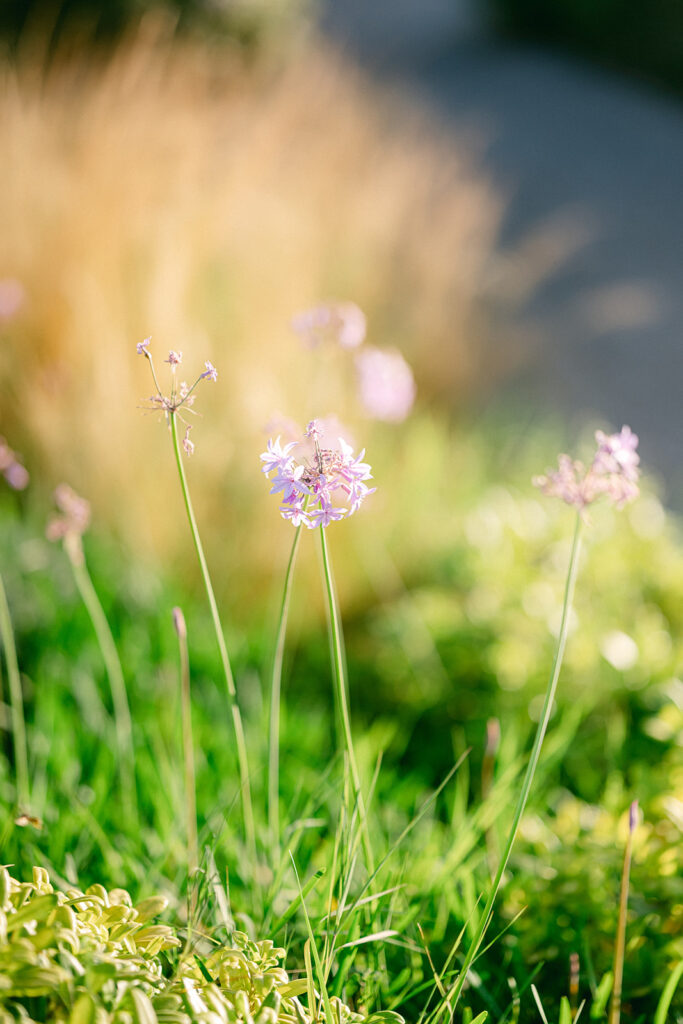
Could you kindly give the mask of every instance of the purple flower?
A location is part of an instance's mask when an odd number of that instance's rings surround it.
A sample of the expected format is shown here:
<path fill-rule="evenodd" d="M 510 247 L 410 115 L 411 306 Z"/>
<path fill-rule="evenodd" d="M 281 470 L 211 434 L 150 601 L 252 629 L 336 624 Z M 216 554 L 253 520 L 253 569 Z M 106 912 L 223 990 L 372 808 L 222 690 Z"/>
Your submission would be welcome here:
<path fill-rule="evenodd" d="M 383 350 L 372 347 L 365 347 L 356 357 L 356 366 L 358 371 L 360 400 L 366 411 L 373 418 L 389 422 L 401 422 L 406 418 L 414 403 L 416 391 L 414 378 L 411 368 L 400 353 L 396 350 Z"/>
<path fill-rule="evenodd" d="M 556 497 L 577 508 L 582 514 L 587 507 L 603 495 L 619 508 L 638 497 L 639 457 L 636 450 L 639 439 L 627 425 L 617 434 L 607 436 L 601 431 L 597 431 L 595 436 L 598 447 L 591 465 L 586 469 L 582 463 L 565 454 L 558 457 L 558 469 L 533 479 L 533 483 L 546 495 Z"/>
<path fill-rule="evenodd" d="M 182 362 L 182 353 L 171 349 L 166 362 L 171 366 L 171 385 L 169 394 L 163 394 L 155 371 L 153 358 L 148 349 L 151 338 L 149 337 L 137 344 L 137 353 L 147 357 L 156 391 L 149 399 L 151 407 L 164 413 L 168 422 L 171 416 L 176 416 L 187 428 L 182 444 L 184 451 L 188 456 L 194 453 L 195 446 L 189 437 L 189 428 L 182 414 L 193 406 L 196 398 L 195 390 L 202 380 L 216 381 L 218 375 L 216 369 L 210 361 L 205 361 L 205 370 L 194 381 L 191 386 L 185 381 L 178 383 L 176 369 Z"/>
<path fill-rule="evenodd" d="M 267 450 L 259 457 L 263 461 L 262 472 L 267 475 L 276 468 L 280 473 L 290 460 L 289 452 L 296 446 L 297 442 L 291 442 L 285 445 L 284 450 L 280 444 L 280 437 L 278 436 L 275 441 L 268 440 L 267 445 Z"/>
<path fill-rule="evenodd" d="M 14 461 L 4 472 L 4 476 L 6 481 L 11 488 L 17 491 L 24 490 L 28 485 L 30 479 L 29 474 L 25 467 L 19 461 Z"/>
<path fill-rule="evenodd" d="M 0 471 L 3 475 L 8 485 L 15 490 L 24 490 L 28 485 L 30 477 L 28 472 L 4 438 L 0 436 Z"/>
<path fill-rule="evenodd" d="M 638 467 L 640 458 L 637 452 L 638 436 L 634 434 L 628 426 L 624 426 L 619 433 L 607 436 L 601 431 L 597 431 L 595 435 L 598 448 L 594 465 L 598 464 L 602 472 L 620 474 L 627 479 L 633 482 L 637 481 L 639 473 Z"/>
<path fill-rule="evenodd" d="M 304 471 L 304 466 L 294 464 L 293 460 L 290 460 L 291 465 L 287 465 L 280 469 L 272 480 L 273 486 L 270 492 L 272 494 L 283 492 L 283 496 L 281 500 L 285 503 L 293 503 L 298 500 L 299 495 L 309 493 L 309 488 L 301 481 Z"/>
<path fill-rule="evenodd" d="M 307 347 L 314 348 L 327 341 L 347 349 L 359 347 L 365 339 L 367 323 L 365 315 L 355 303 L 334 301 L 315 307 L 298 314 L 292 320 L 292 327 Z"/>
<path fill-rule="evenodd" d="M 182 443 L 183 448 L 187 456 L 190 456 L 194 453 L 195 447 L 194 443 L 190 439 L 189 435 L 190 433 L 191 427 L 187 426 L 185 434 Z"/>
<path fill-rule="evenodd" d="M 362 461 L 364 452 L 354 457 L 353 448 L 342 438 L 338 439 L 339 449 L 322 448 L 319 441 L 322 431 L 320 421 L 315 420 L 310 422 L 305 436 L 314 441 L 313 455 L 298 462 L 290 452 L 298 443 L 292 442 L 281 448 L 279 436 L 275 441 L 269 440 L 267 450 L 260 457 L 263 463 L 262 470 L 268 477 L 273 472 L 271 493 L 282 493 L 280 514 L 296 526 L 303 525 L 309 528 L 328 525 L 356 512 L 364 500 L 374 490 L 363 482 L 371 478 L 371 467 Z"/>

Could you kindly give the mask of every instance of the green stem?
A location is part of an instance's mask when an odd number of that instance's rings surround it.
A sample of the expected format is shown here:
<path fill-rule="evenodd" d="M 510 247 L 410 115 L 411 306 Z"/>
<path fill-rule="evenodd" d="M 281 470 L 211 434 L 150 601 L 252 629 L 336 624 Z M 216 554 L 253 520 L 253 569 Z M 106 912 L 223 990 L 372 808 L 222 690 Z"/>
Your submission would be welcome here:
<path fill-rule="evenodd" d="M 279 842 L 279 750 L 280 712 L 282 670 L 288 615 L 293 579 L 293 570 L 303 525 L 299 525 L 296 529 L 286 571 L 284 585 L 280 607 L 272 670 L 269 729 L 268 792 L 268 817 L 270 838 L 276 856 Z"/>
<path fill-rule="evenodd" d="M 374 871 L 374 860 L 368 826 L 366 811 L 353 743 L 347 695 L 348 691 L 344 658 L 341 640 L 341 625 L 338 604 L 336 597 L 326 539 L 325 528 L 321 526 L 320 531 L 323 566 L 329 610 L 329 617 L 333 657 L 334 677 L 345 745 L 347 752 L 355 799 L 359 814 L 364 852 L 368 872 L 371 876 Z"/>
<path fill-rule="evenodd" d="M 21 683 L 10 613 L 2 578 L 0 576 L 0 636 L 4 647 L 9 686 L 16 784 L 17 803 L 20 810 L 27 811 L 30 796 L 27 746 Z"/>
<path fill-rule="evenodd" d="M 135 760 L 132 723 L 125 682 L 119 657 L 110 627 L 88 571 L 80 536 L 69 533 L 65 538 L 64 546 L 71 565 L 75 582 L 91 621 L 98 643 L 109 682 L 113 705 L 123 800 L 128 814 L 133 821 L 138 818 L 135 772 Z"/>
<path fill-rule="evenodd" d="M 181 609 L 176 607 L 173 611 L 173 618 L 179 645 L 180 667 L 182 731 L 183 745 L 185 805 L 188 863 L 188 889 L 193 875 L 198 866 L 198 848 L 196 802 L 196 787 L 191 712 L 190 670 L 186 623 Z"/>
<path fill-rule="evenodd" d="M 470 946 L 455 984 L 435 1015 L 434 1024 L 438 1023 L 445 1009 L 451 1016 L 455 1009 L 469 970 L 480 948 L 490 921 L 493 905 L 503 877 L 526 805 L 540 755 L 543 742 L 550 719 L 568 632 L 569 618 L 579 560 L 581 527 L 582 521 L 578 512 L 573 538 L 566 580 L 560 628 L 554 660 L 547 686 L 541 717 L 538 724 L 529 761 L 508 837 L 475 937 Z"/>
<path fill-rule="evenodd" d="M 169 418 L 178 472 L 187 515 L 207 595 L 221 660 L 235 735 L 244 825 L 253 870 L 256 863 L 256 851 L 255 832 L 246 744 L 242 719 L 237 701 L 236 690 L 216 601 L 192 505 L 183 464 L 178 436 L 175 411 L 169 411 Z"/>

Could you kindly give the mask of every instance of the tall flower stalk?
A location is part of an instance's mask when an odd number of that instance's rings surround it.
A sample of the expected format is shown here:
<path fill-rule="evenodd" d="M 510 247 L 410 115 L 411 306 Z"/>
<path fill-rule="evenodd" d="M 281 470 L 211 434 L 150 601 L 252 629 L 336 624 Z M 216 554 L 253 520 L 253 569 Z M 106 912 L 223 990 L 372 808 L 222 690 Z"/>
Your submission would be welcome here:
<path fill-rule="evenodd" d="M 434 1024 L 440 1020 L 446 1010 L 450 1016 L 456 1007 L 469 970 L 478 953 L 489 925 L 493 907 L 515 840 L 521 819 L 525 810 L 551 714 L 567 637 L 570 612 L 579 560 L 582 521 L 580 515 L 577 515 L 565 587 L 559 635 L 552 667 L 546 688 L 542 712 L 537 728 L 528 764 L 504 849 L 491 885 L 490 891 L 474 937 L 471 942 L 457 979 L 435 1016 Z"/>
<path fill-rule="evenodd" d="M 0 576 L 0 638 L 4 649 L 9 687 L 10 707 L 17 804 L 19 811 L 27 812 L 30 795 L 27 744 L 22 689 L 9 607 L 3 582 Z"/>
<path fill-rule="evenodd" d="M 138 816 L 132 721 L 123 671 L 113 635 L 87 567 L 82 539 L 90 520 L 90 507 L 88 502 L 77 494 L 67 484 L 60 484 L 53 496 L 59 512 L 51 518 L 46 531 L 48 539 L 62 542 L 70 564 L 76 586 L 90 619 L 98 644 L 109 683 L 112 699 L 123 805 L 130 819 L 137 822 Z"/>
<path fill-rule="evenodd" d="M 253 869 L 256 862 L 256 839 L 245 733 L 237 698 L 236 688 L 226 645 L 224 633 L 191 499 L 183 461 L 178 427 L 181 411 L 191 408 L 195 390 L 201 380 L 217 381 L 217 372 L 210 362 L 205 363 L 205 369 L 190 388 L 185 382 L 177 383 L 177 368 L 182 362 L 182 354 L 172 350 L 167 359 L 171 369 L 171 392 L 169 396 L 164 395 L 159 386 L 149 346 L 149 338 L 137 345 L 137 352 L 146 357 L 149 362 L 157 393 L 149 399 L 153 406 L 163 411 L 169 424 L 180 485 L 189 525 L 207 595 L 222 667 L 235 738 L 245 836 Z M 194 444 L 189 438 L 190 427 L 185 423 L 185 434 L 181 446 L 187 456 L 194 452 Z"/>
<path fill-rule="evenodd" d="M 505 846 L 474 936 L 456 980 L 434 1015 L 433 1024 L 437 1024 L 445 1014 L 451 1016 L 456 1007 L 470 969 L 480 949 L 490 922 L 494 903 L 510 856 L 531 789 L 551 715 L 566 643 L 571 609 L 579 561 L 582 529 L 588 506 L 603 495 L 619 507 L 638 496 L 639 457 L 636 451 L 638 439 L 626 425 L 619 434 L 608 436 L 599 430 L 596 434 L 597 450 L 590 466 L 586 468 L 566 455 L 560 455 L 558 471 L 535 479 L 534 483 L 546 494 L 560 498 L 575 508 L 577 513 L 565 585 L 560 626 L 554 659 L 546 688 L 543 705 L 526 771 Z"/>
<path fill-rule="evenodd" d="M 334 679 L 337 702 L 341 720 L 344 743 L 347 754 L 355 801 L 359 816 L 364 854 L 369 875 L 374 874 L 374 860 L 362 787 L 354 749 L 348 701 L 348 686 L 342 640 L 341 622 L 330 562 L 325 531 L 321 525 L 320 530 L 321 549 L 326 593 L 328 604 Z"/>
<path fill-rule="evenodd" d="M 630 806 L 628 832 L 625 850 L 620 892 L 620 902 L 614 955 L 613 982 L 612 996 L 609 1014 L 609 1024 L 620 1024 L 622 999 L 623 974 L 625 953 L 626 927 L 633 840 L 633 836 L 637 825 L 638 809 L 638 802 L 634 801 Z"/>
<path fill-rule="evenodd" d="M 192 877 L 198 866 L 198 847 L 196 801 L 196 787 L 191 712 L 190 672 L 186 622 L 180 607 L 174 607 L 172 615 L 179 646 L 182 732 L 184 775 L 184 782 L 188 875 L 188 880 Z"/>
<path fill-rule="evenodd" d="M 330 523 L 354 514 L 368 495 L 375 491 L 365 483 L 371 478 L 370 466 L 363 462 L 364 450 L 356 458 L 350 445 L 339 437 L 337 449 L 321 447 L 322 430 L 319 420 L 309 422 L 303 442 L 291 442 L 282 447 L 279 438 L 268 441 L 267 450 L 261 455 L 262 471 L 272 480 L 271 494 L 281 494 L 280 514 L 300 531 L 301 525 L 311 529 L 320 528 L 323 568 L 329 613 L 334 683 L 342 729 L 343 743 L 347 753 L 355 801 L 360 819 L 364 852 L 369 873 L 374 872 L 374 862 L 361 783 L 352 738 L 340 615 L 334 587 L 325 531 Z M 281 664 L 281 646 L 284 642 L 284 628 L 293 561 L 296 550 L 297 535 L 288 568 L 278 633 L 279 665 L 276 660 L 271 697 L 271 729 L 273 723 L 272 712 L 279 704 L 279 692 Z M 302 450 L 302 461 L 298 460 L 291 452 L 299 446 Z"/>
<path fill-rule="evenodd" d="M 279 613 L 271 676 L 271 683 L 268 740 L 268 819 L 270 839 L 275 856 L 278 848 L 280 832 L 279 817 L 279 779 L 281 696 L 281 683 L 287 625 L 293 578 L 293 574 L 302 528 L 301 523 L 296 529 L 287 565 Z"/>
<path fill-rule="evenodd" d="M 30 793 L 27 744 L 22 687 L 9 605 L 1 575 L 0 577 L 0 643 L 4 651 L 9 687 L 10 715 L 14 758 L 16 796 L 18 809 L 27 813 Z M 9 486 L 16 491 L 22 491 L 29 485 L 29 474 L 16 452 L 10 447 L 4 437 L 0 436 L 0 472 Z M 19 292 L 19 303 L 22 296 Z M 14 300 L 18 296 L 13 294 Z"/>

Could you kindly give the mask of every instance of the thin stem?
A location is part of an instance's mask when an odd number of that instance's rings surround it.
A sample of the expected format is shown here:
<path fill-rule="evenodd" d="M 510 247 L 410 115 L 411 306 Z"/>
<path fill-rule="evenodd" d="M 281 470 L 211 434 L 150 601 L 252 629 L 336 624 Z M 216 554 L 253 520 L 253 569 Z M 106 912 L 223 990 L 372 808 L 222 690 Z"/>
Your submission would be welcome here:
<path fill-rule="evenodd" d="M 75 582 L 91 621 L 100 650 L 109 682 L 113 705 L 123 800 L 128 814 L 134 821 L 138 818 L 135 772 L 135 758 L 131 717 L 125 682 L 119 657 L 110 627 L 88 571 L 80 536 L 69 533 L 65 538 L 64 546 L 71 565 Z"/>
<path fill-rule="evenodd" d="M 196 802 L 196 786 L 191 714 L 190 672 L 186 624 L 181 609 L 176 607 L 173 611 L 173 619 L 178 638 L 180 662 L 181 708 L 184 766 L 184 779 L 188 863 L 188 887 L 192 877 L 198 866 L 198 848 Z"/>
<path fill-rule="evenodd" d="M 296 529 L 288 561 L 280 607 L 272 669 L 269 729 L 268 794 L 268 817 L 270 838 L 276 855 L 279 841 L 279 747 L 281 687 L 282 668 L 289 607 L 293 580 L 293 571 L 302 529 L 301 523 Z"/>
<path fill-rule="evenodd" d="M 623 973 L 625 950 L 625 939 L 629 889 L 630 870 L 632 854 L 633 834 L 635 829 L 637 812 L 637 801 L 631 805 L 629 816 L 629 828 L 625 851 L 621 882 L 619 913 L 614 955 L 613 986 L 609 1017 L 609 1024 L 620 1024 L 620 1016 L 622 997 Z"/>
<path fill-rule="evenodd" d="M 9 608 L 3 582 L 0 576 L 0 635 L 4 649 L 8 676 L 15 769 L 17 803 L 20 810 L 27 810 L 30 796 L 26 732 L 23 707 L 23 700 L 20 676 Z"/>
<path fill-rule="evenodd" d="M 325 532 L 325 528 L 321 526 L 320 531 L 323 566 L 329 610 L 334 677 L 345 745 L 347 752 L 355 799 L 358 809 L 362 834 L 363 845 L 368 873 L 372 875 L 374 871 L 374 860 L 368 826 L 366 811 L 353 743 L 347 695 L 347 686 L 345 664 L 341 640 L 341 625 L 338 605 L 333 582 Z"/>
<path fill-rule="evenodd" d="M 253 868 L 256 862 L 256 851 L 255 832 L 246 744 L 242 720 L 236 697 L 236 690 L 216 601 L 187 485 L 178 436 L 175 411 L 169 411 L 169 418 L 177 467 L 187 515 L 207 595 L 221 660 L 235 735 L 244 825 Z"/>
<path fill-rule="evenodd" d="M 512 850 L 520 822 L 526 806 L 550 718 L 564 653 L 568 631 L 570 613 L 579 559 L 582 520 L 579 512 L 576 520 L 566 580 L 559 635 L 553 663 L 546 690 L 542 713 L 537 728 L 529 761 L 508 837 L 475 937 L 470 946 L 457 979 L 446 1000 L 441 1005 L 434 1019 L 434 1024 L 439 1020 L 446 1009 L 451 1016 L 456 1006 L 469 970 L 480 948 L 490 921 L 493 905 Z"/>

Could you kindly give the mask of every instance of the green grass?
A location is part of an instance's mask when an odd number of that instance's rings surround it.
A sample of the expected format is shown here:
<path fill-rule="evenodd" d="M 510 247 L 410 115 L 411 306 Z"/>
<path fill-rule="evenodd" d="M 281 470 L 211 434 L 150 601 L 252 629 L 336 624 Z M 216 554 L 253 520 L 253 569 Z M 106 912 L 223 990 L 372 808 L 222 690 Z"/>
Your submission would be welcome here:
<path fill-rule="evenodd" d="M 286 947 L 288 969 L 297 973 L 310 960 L 317 989 L 361 1012 L 397 1010 L 412 1021 L 439 1005 L 434 973 L 448 986 L 473 937 L 481 899 L 505 842 L 533 730 L 532 717 L 553 657 L 554 638 L 548 624 L 561 597 L 572 514 L 537 497 L 527 480 L 552 457 L 535 437 L 507 464 L 495 436 L 461 438 L 475 453 L 460 463 L 459 492 L 439 533 L 367 536 L 360 515 L 354 524 L 358 571 L 368 575 L 367 597 L 347 608 L 344 622 L 355 751 L 367 801 L 367 821 L 379 874 L 369 883 L 348 767 L 337 753 L 330 661 L 325 632 L 313 614 L 306 618 L 308 587 L 295 579 L 291 602 L 296 623 L 285 655 L 279 777 L 282 841 L 274 851 L 268 819 L 268 688 L 274 633 L 257 607 L 226 628 L 246 732 L 256 827 L 257 864 L 244 841 L 231 721 L 212 626 L 196 580 L 142 567 L 95 530 L 83 540 L 91 574 L 117 644 L 131 705 L 141 826 L 133 826 L 121 800 L 115 722 L 105 665 L 63 552 L 43 541 L 41 497 L 3 496 L 0 566 L 7 591 L 25 694 L 32 812 L 43 820 L 43 829 L 14 825 L 15 794 L 9 711 L 3 706 L 0 774 L 2 859 L 17 878 L 30 879 L 33 864 L 47 867 L 55 886 L 126 888 L 135 902 L 160 892 L 171 901 L 165 919 L 183 936 L 189 920 L 221 938 L 227 926 Z M 681 884 L 675 863 L 680 841 L 681 628 L 683 617 L 683 556 L 675 522 L 664 517 L 654 495 L 620 514 L 596 508 L 586 540 L 565 664 L 542 760 L 483 951 L 458 1013 L 489 1011 L 491 1022 L 540 1020 L 530 986 L 535 983 L 549 1021 L 557 1018 L 569 989 L 569 955 L 581 957 L 579 996 L 591 1005 L 612 964 L 628 806 L 637 796 L 644 815 L 634 843 L 623 994 L 624 1017 L 635 1022 L 676 1021 L 681 995 L 670 983 L 672 1004 L 662 1018 L 660 1001 L 681 957 Z M 201 870 L 188 893 L 181 706 L 177 643 L 171 613 L 176 604 L 184 608 L 189 642 Z M 495 716 L 501 727 L 490 790 L 486 781 L 485 724 Z M 431 450 L 453 444 L 447 434 L 418 423 L 431 434 Z M 314 544 L 302 543 L 299 560 L 304 563 L 315 560 Z M 230 582 L 247 605 L 249 581 Z"/>

